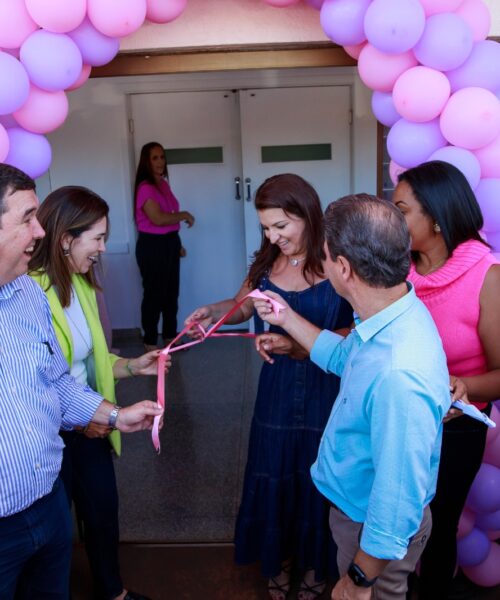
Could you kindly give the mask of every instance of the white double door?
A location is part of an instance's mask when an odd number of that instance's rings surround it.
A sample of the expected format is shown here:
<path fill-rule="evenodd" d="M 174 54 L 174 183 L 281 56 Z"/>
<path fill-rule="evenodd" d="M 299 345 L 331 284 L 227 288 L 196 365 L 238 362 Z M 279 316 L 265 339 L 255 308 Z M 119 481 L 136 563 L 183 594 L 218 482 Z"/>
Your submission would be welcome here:
<path fill-rule="evenodd" d="M 290 172 L 300 175 L 315 187 L 324 208 L 331 201 L 350 192 L 350 88 L 346 86 L 327 86 L 323 87 L 296 87 L 230 91 L 175 92 L 136 94 L 131 96 L 136 163 L 142 144 L 155 140 L 168 149 L 190 149 L 196 158 L 185 164 L 173 164 L 168 166 L 170 184 L 183 209 L 191 212 L 197 220 L 192 228 L 182 227 L 181 237 L 188 256 L 181 261 L 181 286 L 179 302 L 179 325 L 195 307 L 233 296 L 242 284 L 253 252 L 260 246 L 261 232 L 253 201 L 256 189 L 267 178 L 276 174 Z M 221 162 L 199 162 L 205 148 L 218 148 L 222 155 Z M 329 148 L 331 159 L 324 157 Z M 323 156 L 316 159 L 318 150 Z"/>

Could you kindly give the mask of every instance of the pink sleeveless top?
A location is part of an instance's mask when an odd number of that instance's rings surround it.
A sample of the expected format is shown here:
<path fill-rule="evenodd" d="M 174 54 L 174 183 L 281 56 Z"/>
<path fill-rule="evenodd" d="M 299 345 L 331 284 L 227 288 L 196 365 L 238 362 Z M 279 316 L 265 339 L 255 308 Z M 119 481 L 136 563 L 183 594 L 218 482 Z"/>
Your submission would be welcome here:
<path fill-rule="evenodd" d="M 444 265 L 439 269 L 427 275 L 419 275 L 412 264 L 408 279 L 413 283 L 417 295 L 424 303 L 432 315 L 441 337 L 450 374 L 458 377 L 482 374 L 487 371 L 486 359 L 479 336 L 478 329 L 480 313 L 480 292 L 489 267 L 497 262 L 486 245 L 474 240 L 470 240 L 459 245 Z M 479 408 L 485 407 L 487 403 L 476 403 Z"/>

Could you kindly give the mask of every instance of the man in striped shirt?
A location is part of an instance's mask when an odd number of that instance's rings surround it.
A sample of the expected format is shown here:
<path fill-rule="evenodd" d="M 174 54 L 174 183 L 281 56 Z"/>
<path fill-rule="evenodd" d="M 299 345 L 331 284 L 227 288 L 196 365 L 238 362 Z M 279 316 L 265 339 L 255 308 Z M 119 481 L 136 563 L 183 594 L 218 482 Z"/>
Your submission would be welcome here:
<path fill-rule="evenodd" d="M 82 387 L 69 375 L 68 366 L 61 352 L 52 325 L 50 310 L 45 295 L 39 286 L 25 275 L 36 241 L 45 235 L 36 217 L 38 201 L 33 180 L 14 167 L 0 163 L 0 599 L 8 600 L 15 597 L 63 599 L 68 598 L 72 529 L 68 504 L 58 477 L 61 463 L 63 443 L 58 434 L 59 430 L 85 426 L 91 421 L 129 432 L 151 428 L 154 417 L 162 412 L 154 402 L 144 401 L 122 409 L 108 402 L 88 387 Z"/>

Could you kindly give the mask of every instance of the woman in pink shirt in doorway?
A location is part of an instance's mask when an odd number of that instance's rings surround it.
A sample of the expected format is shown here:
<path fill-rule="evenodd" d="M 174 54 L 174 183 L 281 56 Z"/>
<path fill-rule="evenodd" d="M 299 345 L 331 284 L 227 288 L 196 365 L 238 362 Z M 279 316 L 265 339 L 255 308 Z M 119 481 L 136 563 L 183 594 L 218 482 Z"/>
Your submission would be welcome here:
<path fill-rule="evenodd" d="M 460 385 L 465 385 L 468 399 L 482 411 L 490 413 L 492 401 L 500 397 L 500 267 L 479 232 L 483 225 L 481 211 L 470 185 L 460 171 L 448 163 L 433 161 L 402 172 L 392 200 L 403 212 L 411 235 L 413 263 L 409 277 L 418 297 L 424 302 L 434 319 L 443 342 L 451 378 L 460 380 Z M 422 557 L 419 581 L 419 596 L 422 600 L 447 599 L 456 566 L 456 538 L 458 523 L 470 487 L 481 464 L 486 440 L 486 425 L 466 416 L 454 417 L 461 412 L 453 408 L 445 419 L 440 466 L 436 494 L 430 505 L 433 519 L 432 533 Z"/>
<path fill-rule="evenodd" d="M 167 179 L 167 167 L 163 146 L 157 142 L 149 142 L 142 147 L 135 180 L 134 201 L 134 214 L 137 228 L 139 233 L 136 248 L 136 258 L 141 274 L 143 286 L 143 298 L 141 306 L 141 322 L 144 333 L 143 342 L 147 350 L 156 349 L 158 340 L 158 323 L 162 315 L 162 335 L 165 346 L 177 333 L 177 317 L 180 265 L 180 258 L 184 253 L 178 233 L 182 220 L 190 227 L 194 224 L 194 218 L 189 212 L 180 210 L 178 201 L 172 192 Z"/>

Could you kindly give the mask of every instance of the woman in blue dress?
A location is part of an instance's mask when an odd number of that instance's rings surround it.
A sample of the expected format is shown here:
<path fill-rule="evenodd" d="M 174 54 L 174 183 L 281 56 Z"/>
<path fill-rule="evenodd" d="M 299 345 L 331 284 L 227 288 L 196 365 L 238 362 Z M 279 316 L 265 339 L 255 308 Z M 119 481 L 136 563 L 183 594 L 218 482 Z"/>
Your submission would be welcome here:
<path fill-rule="evenodd" d="M 290 588 L 290 573 L 292 564 L 304 573 L 298 596 L 299 600 L 311 600 L 323 593 L 327 575 L 335 563 L 335 551 L 328 524 L 329 505 L 313 485 L 309 470 L 316 458 L 320 439 L 339 388 L 339 379 L 320 370 L 299 347 L 290 354 L 275 354 L 262 367 L 252 423 L 242 499 L 236 525 L 235 540 L 236 563 L 245 564 L 260 560 L 263 575 L 269 579 L 268 590 L 272 600 L 284 600 Z M 352 309 L 335 291 L 323 274 L 323 216 L 319 199 L 314 189 L 298 175 L 282 174 L 267 179 L 256 192 L 255 204 L 263 232 L 261 247 L 255 255 L 246 279 L 236 297 L 198 308 L 186 319 L 186 323 L 196 321 L 208 328 L 253 289 L 272 290 L 282 295 L 294 310 L 320 327 L 334 330 L 349 327 L 352 321 Z M 226 323 L 242 323 L 253 316 L 253 302 L 248 298 Z M 276 328 L 272 328 L 277 335 L 285 333 Z"/>

